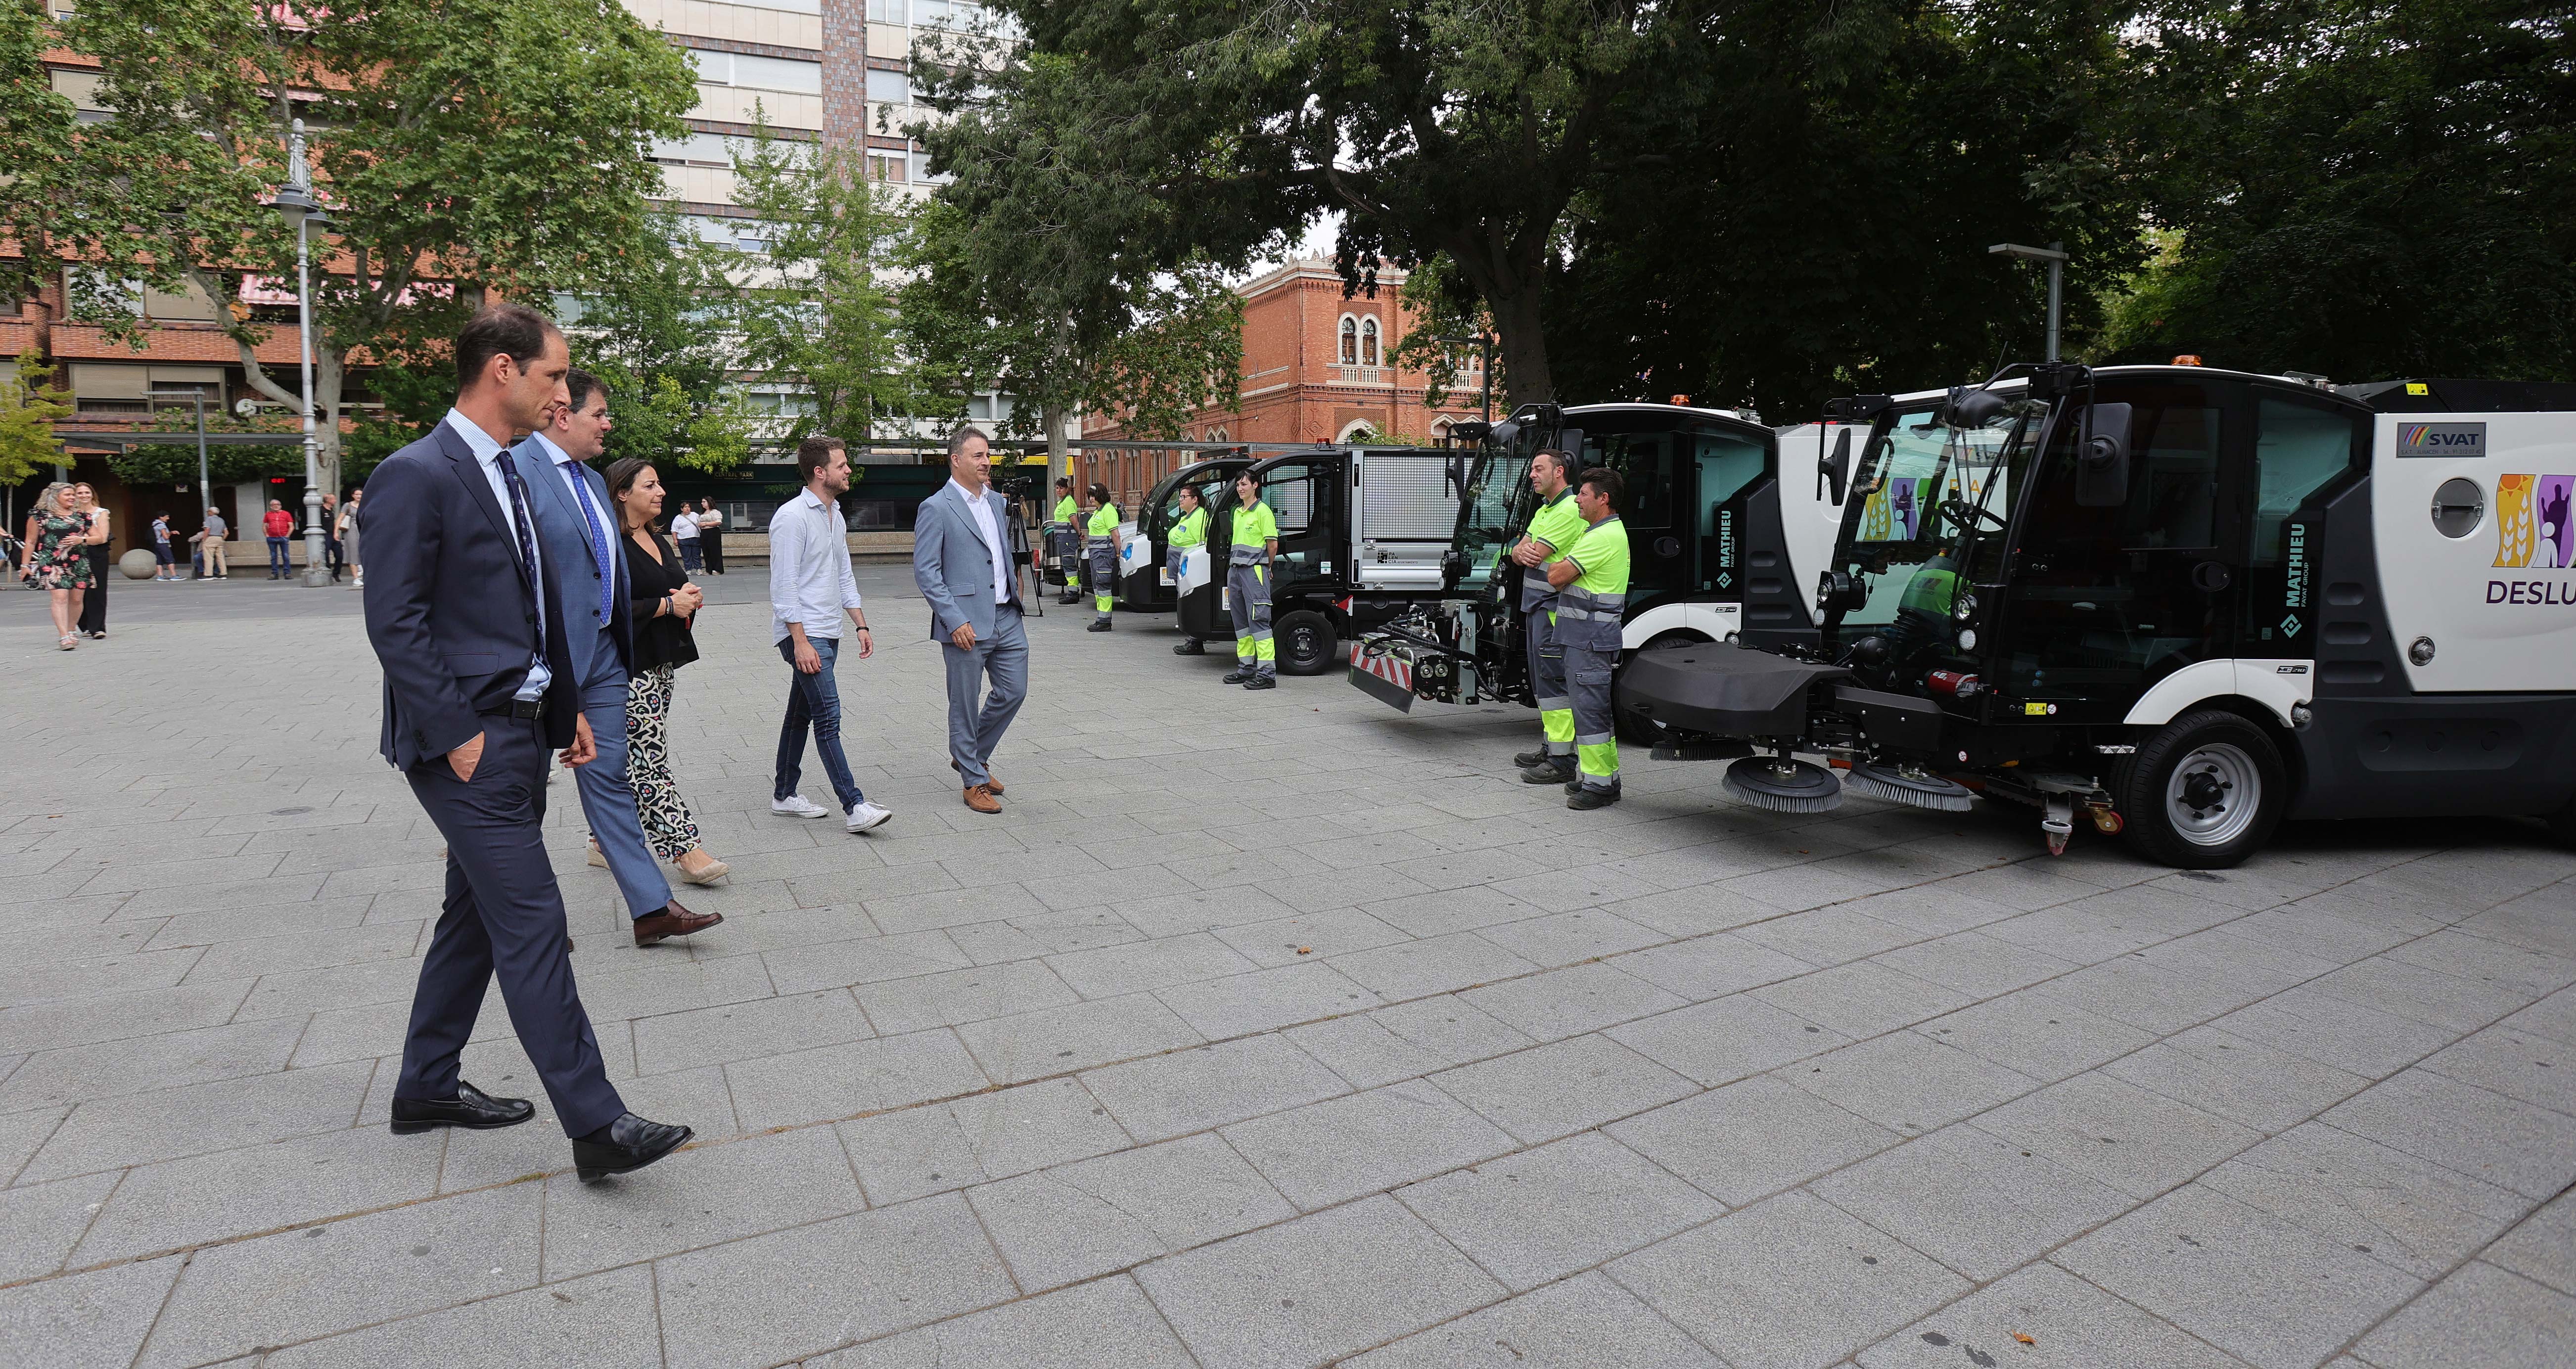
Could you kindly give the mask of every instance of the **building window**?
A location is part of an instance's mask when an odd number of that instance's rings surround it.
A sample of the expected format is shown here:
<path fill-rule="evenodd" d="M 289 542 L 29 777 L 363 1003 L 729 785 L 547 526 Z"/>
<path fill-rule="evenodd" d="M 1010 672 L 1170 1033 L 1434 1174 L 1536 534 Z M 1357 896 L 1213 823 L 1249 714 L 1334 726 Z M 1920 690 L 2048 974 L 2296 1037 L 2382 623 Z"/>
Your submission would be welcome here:
<path fill-rule="evenodd" d="M 1339 325 L 1339 360 L 1342 365 L 1359 365 L 1358 326 L 1356 319 L 1350 315 L 1343 315 Z"/>
<path fill-rule="evenodd" d="M 870 68 L 865 73 L 866 98 L 873 102 L 901 104 L 912 104 L 912 95 L 907 72 Z"/>
<path fill-rule="evenodd" d="M 1379 366 L 1379 346 L 1380 334 L 1378 321 L 1374 316 L 1360 320 L 1360 365 L 1371 367 Z"/>
<path fill-rule="evenodd" d="M 894 182 L 905 182 L 908 178 L 909 157 L 903 152 L 870 152 L 866 158 L 868 178 L 875 181 Z"/>
<path fill-rule="evenodd" d="M 904 25 L 908 23 L 906 0 L 867 0 L 867 21 L 874 23 Z"/>

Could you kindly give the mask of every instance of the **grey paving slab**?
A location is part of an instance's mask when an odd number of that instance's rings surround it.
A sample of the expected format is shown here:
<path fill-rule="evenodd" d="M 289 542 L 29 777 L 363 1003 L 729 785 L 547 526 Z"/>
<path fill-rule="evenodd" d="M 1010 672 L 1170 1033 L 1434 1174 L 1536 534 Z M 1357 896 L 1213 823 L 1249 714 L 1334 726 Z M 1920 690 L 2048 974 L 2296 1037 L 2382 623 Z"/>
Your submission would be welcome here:
<path fill-rule="evenodd" d="M 1298 1211 L 1222 1139 L 1203 1135 L 1122 1152 L 972 1188 L 966 1195 L 1017 1281 L 1025 1289 L 1053 1288 L 1288 1219 Z"/>
<path fill-rule="evenodd" d="M 2214 1026 L 2189 1028 L 2103 1066 L 2103 1074 L 2153 1090 L 2268 1134 L 2283 1131 L 2369 1086 L 2363 1077 L 2240 1037 Z"/>
<path fill-rule="evenodd" d="M 2314 987 L 2301 987 L 2278 994 L 2215 1020 L 2211 1025 L 2236 1035 L 2371 1079 L 2384 1078 L 2444 1047 L 2455 1038 L 2456 1032 L 2367 1006 Z"/>
<path fill-rule="evenodd" d="M 2111 1078 L 2097 1071 L 2051 1085 L 1976 1118 L 1976 1126 L 2142 1200 L 2163 1192 L 2256 1144 L 2262 1137 L 2250 1129 L 2169 1098 Z"/>
<path fill-rule="evenodd" d="M 1453 1062 L 1387 1029 L 1372 1015 L 1359 1015 L 1306 1025 L 1287 1032 L 1288 1039 L 1356 1087 L 1369 1088 L 1434 1072 Z"/>
<path fill-rule="evenodd" d="M 537 1184 L 518 1184 L 203 1249 L 194 1254 L 143 1348 L 138 1366 L 188 1366 L 514 1291 L 537 1284 L 544 1190 Z"/>
<path fill-rule="evenodd" d="M 1481 929 L 1479 935 L 1538 964 L 1560 966 L 1660 944 L 1672 939 L 1666 934 L 1598 908 L 1584 908 L 1521 921 L 1494 925 Z"/>
<path fill-rule="evenodd" d="M 1341 1363 L 1349 1369 L 1466 1369 L 1483 1366 L 1514 1369 L 1723 1369 L 1711 1353 L 1600 1273 L 1588 1273 L 1529 1292 Z"/>
<path fill-rule="evenodd" d="M 879 1031 L 892 1034 L 958 1025 L 1073 1004 L 1081 997 L 1042 962 L 1024 960 L 858 983 L 850 992 Z"/>
<path fill-rule="evenodd" d="M 2503 1026 L 2483 1030 L 2424 1060 L 2426 1069 L 2542 1107 L 2576 1117 L 2576 1044 Z"/>
<path fill-rule="evenodd" d="M 1930 1039 L 1955 1047 L 2045 1083 L 2070 1077 L 2144 1047 L 2158 1039 L 2143 1030 L 2089 1012 L 2035 990 L 2023 990 L 1918 1024 L 1913 1030 Z"/>
<path fill-rule="evenodd" d="M 183 1259 L 175 1257 L 124 1265 L 0 1289 L 0 1364 L 42 1366 L 46 1369 L 124 1369 L 131 1365 L 164 1299 L 181 1270 Z"/>
<path fill-rule="evenodd" d="M 1311 961 L 1157 990 L 1155 994 L 1195 1030 L 1212 1039 L 1266 1031 L 1365 1010 L 1380 1003 L 1378 997 L 1327 964 Z"/>
<path fill-rule="evenodd" d="M 1757 1364 L 1792 1369 L 1820 1369 L 1968 1291 L 1969 1283 L 1894 1239 L 1813 1196 L 1792 1192 L 1742 1210 L 1609 1264 L 1609 1275 L 1733 1365 Z"/>
<path fill-rule="evenodd" d="M 1411 939 L 1410 935 L 1354 907 L 1333 907 L 1283 918 L 1228 927 L 1213 934 L 1257 965 L 1292 966 L 1310 957 L 1327 957 Z"/>
<path fill-rule="evenodd" d="M 2576 989 L 2562 989 L 2505 1019 L 2500 1025 L 2566 1042 L 2576 1043 Z"/>
<path fill-rule="evenodd" d="M 1608 963 L 1631 975 L 1696 1003 L 1811 972 L 1815 966 L 1729 932 L 1707 934 L 1610 958 Z"/>
<path fill-rule="evenodd" d="M 2110 1366 L 2154 1366 L 2158 1369 L 2241 1369 L 2243 1362 L 2055 1266 L 2043 1263 L 2023 1268 L 1885 1338 L 1856 1357 L 1863 1369 L 1957 1369 L 1957 1365 L 2010 1364 L 2035 1369 L 2106 1369 Z"/>
<path fill-rule="evenodd" d="M 956 1030 L 977 1062 L 996 1083 L 1008 1083 L 1081 1070 L 1113 1061 L 1135 1058 L 1202 1043 L 1204 1038 L 1152 994 L 1138 994 L 1018 1013 L 963 1025 Z"/>
<path fill-rule="evenodd" d="M 440 1369 L 454 1363 L 458 1346 L 469 1346 L 498 1363 L 583 1365 L 587 1369 L 654 1369 L 663 1364 L 650 1270 L 637 1267 L 482 1300 L 423 1316 L 274 1350 L 260 1361 L 259 1369 Z"/>
<path fill-rule="evenodd" d="M 2132 1199 L 2059 1164 L 1971 1126 L 1951 1126 L 1883 1152 L 1817 1180 L 1808 1190 L 1973 1280 L 1986 1282 L 2017 1268 L 2059 1244 L 2129 1209 Z"/>
<path fill-rule="evenodd" d="M 2541 1201 L 2554 1196 L 2576 1181 L 2576 1130 L 2567 1117 L 2427 1070 L 2410 1069 L 2378 1084 L 2322 1115 L 2327 1123 Z"/>
<path fill-rule="evenodd" d="M 2490 1242 L 2531 1208 L 2529 1199 L 2322 1123 L 2309 1123 L 2263 1143 L 2217 1167 L 2200 1180 L 2211 1189 L 2426 1278 L 2436 1277 Z"/>
<path fill-rule="evenodd" d="M 1127 1147 L 1133 1141 L 1094 1096 L 1074 1079 L 1043 1081 L 930 1106 L 893 1111 L 840 1124 L 841 1141 L 872 1205 L 881 1206 Z"/>
<path fill-rule="evenodd" d="M 1488 1272 L 1516 1291 L 1524 1291 L 1644 1246 L 1722 1214 L 1724 1205 L 1628 1148 L 1598 1133 L 1585 1133 L 1395 1190 L 1394 1196 Z"/>
<path fill-rule="evenodd" d="M 140 1037 L 170 1031 L 218 1025 L 230 1019 L 252 989 L 253 980 L 235 982 L 183 984 L 174 987 L 67 1000 L 0 1007 L 0 1038 L 19 1050 L 34 1051 Z"/>
<path fill-rule="evenodd" d="M 1202 981 L 1255 970 L 1255 964 L 1209 933 L 1199 932 L 1113 947 L 1063 953 L 1048 959 L 1059 977 L 1085 999 L 1101 999 L 1178 984 Z"/>
<path fill-rule="evenodd" d="M 754 1000 L 633 1019 L 636 1072 L 654 1074 L 762 1057 L 818 1045 L 864 1039 L 876 1033 L 848 991 L 834 990 L 820 993 Z"/>
<path fill-rule="evenodd" d="M 438 1132 L 395 1138 L 380 1126 L 367 1125 L 130 1168 L 83 1238 L 74 1258 L 82 1264 L 127 1258 L 415 1200 L 435 1193 L 446 1137 Z"/>
<path fill-rule="evenodd" d="M 1594 1034 L 1541 1046 L 1431 1076 L 1431 1081 L 1525 1144 L 1536 1144 L 1659 1106 L 1698 1091 L 1692 1081 L 1603 1035 Z"/>
<path fill-rule="evenodd" d="M 2458 1035 L 2480 1028 L 2532 1002 L 2542 995 L 2527 995 L 2508 987 L 2382 954 L 2326 975 L 2307 987 L 2369 1009 L 2413 1020 Z"/>
<path fill-rule="evenodd" d="M 807 1362 L 807 1369 L 932 1369 L 968 1365 L 1010 1365 L 1017 1369 L 1195 1369 L 1190 1356 L 1133 1279 L 1121 1278 L 1083 1285 L 928 1326 Z"/>
<path fill-rule="evenodd" d="M 1382 1196 L 1295 1220 L 1150 1263 L 1136 1277 L 1205 1369 L 1307 1369 L 1403 1336 L 1502 1298 L 1504 1290 L 1397 1203 Z"/>
<path fill-rule="evenodd" d="M 1606 1127 L 1610 1135 L 1730 1205 L 1741 1206 L 1853 1162 L 1899 1142 L 1899 1136 L 1775 1078 L 1758 1076 L 1677 1102 Z"/>
<path fill-rule="evenodd" d="M 778 992 L 789 994 L 920 976 L 967 967 L 978 962 L 961 949 L 956 934 L 971 929 L 953 929 L 890 936 L 868 937 L 781 949 L 759 948 Z"/>
<path fill-rule="evenodd" d="M 817 1127 L 690 1148 L 657 1165 L 610 1183 L 584 1185 L 573 1174 L 557 1172 L 546 1181 L 544 1280 L 553 1281 L 860 1209 L 866 1204 L 843 1150 L 830 1129 Z"/>
<path fill-rule="evenodd" d="M 2198 1185 L 2190 1184 L 2059 1250 L 2055 1263 L 2262 1369 L 2316 1365 L 2418 1291 L 2422 1281 L 2374 1258 Z"/>
<path fill-rule="evenodd" d="M 725 1065 L 723 1071 L 739 1122 L 746 1130 L 852 1117 L 860 1113 L 970 1093 L 992 1083 L 954 1033 L 941 1030 L 827 1046 Z"/>
<path fill-rule="evenodd" d="M 1454 991 L 1538 971 L 1542 967 L 1470 932 L 1459 932 L 1336 956 L 1331 963 L 1347 976 L 1391 1001 Z"/>
<path fill-rule="evenodd" d="M 2484 1262 L 2473 1262 L 2441 1281 L 2361 1340 L 2357 1352 L 2378 1369 L 2467 1369 L 2557 1369 L 2576 1355 L 2576 1297 Z"/>
<path fill-rule="evenodd" d="M 60 1270 L 122 1175 L 110 1173 L 0 1189 L 0 1285 L 32 1278 Z"/>
<path fill-rule="evenodd" d="M 1975 1000 L 1990 999 L 2075 970 L 2074 963 L 1973 930 L 1962 931 L 1880 953 L 1873 962 L 1955 991 Z"/>
<path fill-rule="evenodd" d="M 1301 1208 L 1310 1210 L 1393 1187 L 1516 1149 L 1515 1138 L 1430 1082 L 1412 1080 L 1239 1123 L 1224 1130 L 1223 1137 L 1273 1185 Z"/>
<path fill-rule="evenodd" d="M 1685 1000 L 1603 962 L 1573 965 L 1466 991 L 1458 997 L 1534 1040 L 1556 1040 L 1686 1006 Z"/>
<path fill-rule="evenodd" d="M 1859 960 L 1749 991 L 1750 996 L 1856 1039 L 1880 1034 L 1951 1011 L 1972 1001 L 1970 995 L 1906 974 L 1883 963 Z"/>
<path fill-rule="evenodd" d="M 1089 1071 L 1082 1080 L 1124 1129 L 1138 1141 L 1157 1141 L 1303 1105 L 1350 1091 L 1349 1083 L 1281 1036 L 1263 1036 L 1174 1052 Z"/>
<path fill-rule="evenodd" d="M 306 1069 L 83 1103 L 76 1107 L 21 1174 L 21 1182 L 143 1163 L 347 1127 L 354 1122 L 374 1069 L 371 1061 Z"/>
<path fill-rule="evenodd" d="M 2565 1293 L 2576 1295 L 2576 1195 L 2563 1195 L 2530 1215 L 2484 1250 L 2481 1259 L 2541 1282 Z"/>
<path fill-rule="evenodd" d="M 947 1194 L 801 1226 L 663 1259 L 654 1268 L 664 1355 L 668 1361 L 701 1366 L 766 1366 L 863 1341 L 1009 1300 L 1017 1292 L 961 1196 Z"/>
<path fill-rule="evenodd" d="M 0 1083 L 0 1113 L 34 1107 L 66 1106 L 91 1100 L 276 1071 L 284 1066 L 306 1024 L 297 1020 L 278 1020 L 178 1031 L 97 1044 L 60 1047 L 31 1056 Z"/>
<path fill-rule="evenodd" d="M 1899 1031 L 1851 1045 L 1777 1069 L 1778 1077 L 1901 1134 L 1919 1135 L 1989 1109 L 2041 1087 L 2036 1080 L 1921 1034 Z"/>
<path fill-rule="evenodd" d="M 1723 1084 L 1840 1047 L 1851 1040 L 1842 1034 L 1745 994 L 1705 1002 L 1614 1028 L 1607 1033 L 1612 1039 L 1708 1087 Z"/>
<path fill-rule="evenodd" d="M 1922 932 L 1845 908 L 1819 908 L 1746 925 L 1738 931 L 1748 939 L 1821 967 L 1863 959 L 1928 937 Z M 1772 872 L 1758 878 L 1782 881 L 1791 878 L 1790 872 Z"/>

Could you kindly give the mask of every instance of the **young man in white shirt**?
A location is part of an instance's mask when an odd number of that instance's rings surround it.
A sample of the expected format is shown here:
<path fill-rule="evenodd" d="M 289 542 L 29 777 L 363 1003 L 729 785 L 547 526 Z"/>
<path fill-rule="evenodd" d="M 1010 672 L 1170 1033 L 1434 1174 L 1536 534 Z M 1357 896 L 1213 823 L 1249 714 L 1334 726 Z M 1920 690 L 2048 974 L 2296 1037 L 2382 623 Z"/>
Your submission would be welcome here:
<path fill-rule="evenodd" d="M 821 434 L 803 439 L 797 454 L 804 490 L 770 518 L 770 583 L 774 642 L 794 670 L 776 763 L 772 812 L 815 819 L 831 812 L 803 797 L 797 790 L 808 731 L 852 833 L 868 831 L 891 818 L 891 811 L 868 801 L 853 778 L 840 741 L 841 710 L 835 672 L 840 645 L 842 612 L 847 612 L 857 635 L 857 654 L 862 660 L 873 654 L 873 642 L 853 576 L 844 523 L 837 501 L 852 481 L 843 440 Z"/>

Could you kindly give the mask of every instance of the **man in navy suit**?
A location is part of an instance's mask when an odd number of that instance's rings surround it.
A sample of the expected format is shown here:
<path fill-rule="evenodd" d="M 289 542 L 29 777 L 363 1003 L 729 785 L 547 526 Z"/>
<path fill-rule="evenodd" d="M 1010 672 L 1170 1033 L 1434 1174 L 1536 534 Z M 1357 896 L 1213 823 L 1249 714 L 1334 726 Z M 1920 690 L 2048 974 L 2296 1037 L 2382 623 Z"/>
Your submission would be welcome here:
<path fill-rule="evenodd" d="M 638 946 L 696 933 L 723 921 L 721 914 L 695 914 L 676 901 L 644 838 L 627 772 L 626 710 L 632 669 L 631 592 L 620 542 L 622 531 L 601 476 L 584 464 L 602 454 L 611 427 L 608 389 L 595 375 L 574 368 L 565 375 L 567 401 L 547 414 L 547 421 L 513 451 L 535 515 L 538 549 L 553 591 L 564 605 L 567 645 L 580 706 L 599 755 L 576 772 L 580 800 L 595 843 L 594 861 L 609 868 L 628 906 Z"/>
<path fill-rule="evenodd" d="M 382 754 L 401 771 L 448 844 L 445 902 L 421 971 L 391 1112 L 394 1131 L 515 1126 L 534 1115 L 528 1100 L 489 1097 L 459 1077 L 459 1060 L 489 983 L 497 977 L 516 1033 L 573 1145 L 575 1167 L 585 1181 L 647 1165 L 689 1140 L 692 1131 L 631 1114 L 606 1076 L 600 1051 L 573 981 L 563 903 L 541 835 L 547 750 L 561 745 L 568 766 L 596 757 L 567 643 L 565 607 L 544 571 L 525 475 L 507 445 L 564 402 L 569 356 L 561 331 L 532 309 L 505 303 L 480 310 L 456 341 L 457 405 L 430 432 L 385 460 L 368 479 L 367 631 L 385 675 Z"/>

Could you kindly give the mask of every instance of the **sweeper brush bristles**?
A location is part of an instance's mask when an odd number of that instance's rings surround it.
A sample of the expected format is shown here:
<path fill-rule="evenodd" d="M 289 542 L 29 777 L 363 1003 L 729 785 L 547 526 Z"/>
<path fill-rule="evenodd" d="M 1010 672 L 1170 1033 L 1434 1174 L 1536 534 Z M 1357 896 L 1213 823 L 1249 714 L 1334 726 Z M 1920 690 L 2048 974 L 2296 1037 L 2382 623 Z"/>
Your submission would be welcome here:
<path fill-rule="evenodd" d="M 1837 809 L 1844 798 L 1843 789 L 1830 772 L 1806 762 L 1779 760 L 1765 756 L 1752 756 L 1739 760 L 1729 767 L 1724 778 L 1724 788 L 1732 796 L 1749 805 L 1786 813 L 1817 813 Z"/>
<path fill-rule="evenodd" d="M 1739 783 L 1731 774 L 1723 781 L 1723 787 L 1731 798 L 1748 805 L 1786 813 L 1804 814 L 1832 811 L 1840 806 L 1842 799 L 1840 792 L 1827 796 L 1806 797 L 1777 794 L 1751 788 Z"/>
<path fill-rule="evenodd" d="M 1866 766 L 1855 766 L 1846 776 L 1845 785 L 1848 790 L 1879 799 L 1930 810 L 1958 812 L 1969 811 L 1973 806 L 1973 795 L 1963 787 L 1934 776 L 1928 784 L 1890 773 L 1879 773 Z"/>

